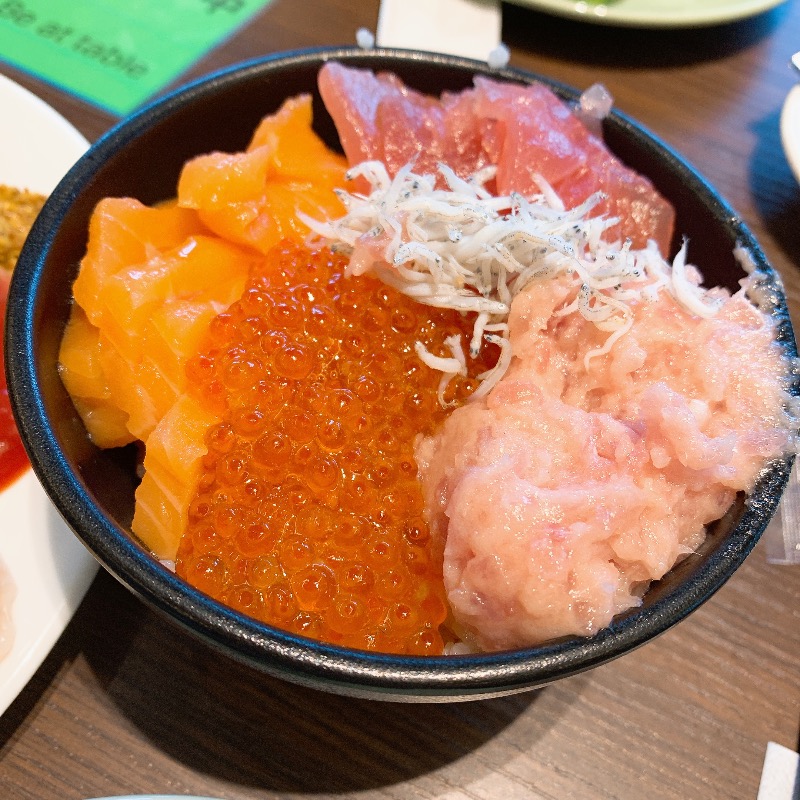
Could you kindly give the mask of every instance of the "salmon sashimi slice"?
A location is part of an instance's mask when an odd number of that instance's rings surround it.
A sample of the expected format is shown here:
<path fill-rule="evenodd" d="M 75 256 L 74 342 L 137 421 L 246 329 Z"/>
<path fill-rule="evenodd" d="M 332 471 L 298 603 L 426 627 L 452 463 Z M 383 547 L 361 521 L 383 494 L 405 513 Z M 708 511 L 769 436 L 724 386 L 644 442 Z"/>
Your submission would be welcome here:
<path fill-rule="evenodd" d="M 114 402 L 100 355 L 100 333 L 98 328 L 91 324 L 80 306 L 74 305 L 62 341 L 59 354 L 59 375 L 83 421 L 92 440 L 98 446 L 104 448 L 118 447 L 130 443 L 135 438 L 128 429 L 128 415 Z"/>
<path fill-rule="evenodd" d="M 96 301 L 105 279 L 123 267 L 145 262 L 156 254 L 181 245 L 190 236 L 208 231 L 193 210 L 177 208 L 174 204 L 151 208 L 132 198 L 106 198 L 99 202 L 91 217 L 87 249 L 78 276 L 73 285 L 73 296 L 94 323 L 97 312 Z"/>
<path fill-rule="evenodd" d="M 155 244 L 126 251 L 133 263 L 121 263 L 116 252 L 108 269 L 100 257 L 89 262 L 97 279 L 92 305 L 95 326 L 84 311 L 66 334 L 60 355 L 63 374 L 68 390 L 84 400 L 79 409 L 96 444 L 115 447 L 126 439 L 119 430 L 104 430 L 102 424 L 125 424 L 130 438 L 145 440 L 186 387 L 185 365 L 213 318 L 240 296 L 255 255 L 239 246 L 205 234 L 186 235 L 185 212 L 172 208 L 170 215 L 177 229 L 170 235 L 166 228 L 157 235 L 160 247 L 180 239 L 180 243 L 170 249 L 158 249 Z M 110 208 L 105 208 L 102 237 L 115 226 Z M 120 413 L 99 415 L 100 401 L 117 409 Z M 90 239 L 90 252 L 102 254 L 103 250 Z M 133 206 L 129 204 L 117 204 L 125 217 Z M 150 217 L 135 212 L 140 221 Z M 163 223 L 164 215 L 155 216 Z"/>
<path fill-rule="evenodd" d="M 343 158 L 329 150 L 311 127 L 312 108 L 310 95 L 303 95 L 286 101 L 278 112 L 262 120 L 245 153 L 213 153 L 195 158 L 184 166 L 178 185 L 178 202 L 181 207 L 194 210 L 209 228 L 222 237 L 265 253 L 284 238 L 304 239 L 309 230 L 296 218 L 298 208 L 317 218 L 339 215 L 343 209 L 333 190 L 343 184 L 347 164 Z"/>
<path fill-rule="evenodd" d="M 271 152 L 276 176 L 316 185 L 320 179 L 323 185 L 339 186 L 347 163 L 341 156 L 335 153 L 317 136 L 312 127 L 312 103 L 310 95 L 304 94 L 287 100 L 275 114 L 264 118 L 255 132 L 247 149 L 250 154 L 264 147 Z"/>
<path fill-rule="evenodd" d="M 232 244 L 213 237 L 195 236 L 186 240 L 182 246 L 149 262 L 146 271 L 137 266 L 121 270 L 109 279 L 104 298 L 110 340 L 115 332 L 121 332 L 125 338 L 112 341 L 117 352 L 123 359 L 127 356 L 148 398 L 144 408 L 152 407 L 154 414 L 135 433 L 145 439 L 151 428 L 186 388 L 185 363 L 213 317 L 241 295 L 253 258 L 252 254 Z M 133 402 L 135 407 L 127 409 L 132 419 L 136 418 L 136 399 L 145 395 L 127 393 L 117 399 L 122 408 Z"/>
<path fill-rule="evenodd" d="M 144 264 L 133 264 L 108 277 L 98 299 L 98 305 L 102 311 L 101 329 L 107 324 L 111 329 L 112 319 L 124 331 L 129 340 L 136 340 L 157 309 L 173 299 L 210 302 L 213 298 L 220 304 L 228 304 L 240 294 L 253 259 L 253 254 L 235 245 L 211 236 L 193 236 L 184 241 L 179 248 L 158 255 Z"/>
<path fill-rule="evenodd" d="M 181 536 L 187 525 L 189 504 L 195 492 L 200 473 L 200 461 L 207 452 L 205 433 L 219 419 L 200 402 L 186 393 L 179 397 L 148 438 L 144 462 L 145 474 L 136 492 L 136 502 L 132 530 L 158 558 L 174 559 Z"/>

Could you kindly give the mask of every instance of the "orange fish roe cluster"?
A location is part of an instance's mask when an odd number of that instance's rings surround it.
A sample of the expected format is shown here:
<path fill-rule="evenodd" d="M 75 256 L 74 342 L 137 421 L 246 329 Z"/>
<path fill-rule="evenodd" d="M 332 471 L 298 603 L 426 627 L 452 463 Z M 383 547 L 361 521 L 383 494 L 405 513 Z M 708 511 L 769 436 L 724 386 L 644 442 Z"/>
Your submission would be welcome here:
<path fill-rule="evenodd" d="M 241 299 L 211 323 L 208 348 L 188 364 L 189 382 L 222 419 L 207 433 L 208 452 L 177 557 L 176 572 L 204 592 L 253 617 L 288 630 L 335 644 L 392 653 L 439 654 L 444 646 L 440 628 L 448 614 L 443 585 L 441 547 L 428 530 L 413 451 L 415 436 L 431 433 L 447 414 L 436 399 L 440 374 L 420 363 L 413 344 L 421 340 L 433 354 L 450 355 L 443 340 L 454 333 L 471 334 L 471 324 L 457 313 L 424 307 L 369 277 L 343 277 L 347 259 L 326 249 L 311 251 L 300 245 L 285 243 L 272 251 L 252 275 Z M 450 383 L 449 400 L 459 403 L 475 388 L 474 378 L 459 378 Z M 483 362 L 474 364 L 475 373 L 488 368 Z"/>

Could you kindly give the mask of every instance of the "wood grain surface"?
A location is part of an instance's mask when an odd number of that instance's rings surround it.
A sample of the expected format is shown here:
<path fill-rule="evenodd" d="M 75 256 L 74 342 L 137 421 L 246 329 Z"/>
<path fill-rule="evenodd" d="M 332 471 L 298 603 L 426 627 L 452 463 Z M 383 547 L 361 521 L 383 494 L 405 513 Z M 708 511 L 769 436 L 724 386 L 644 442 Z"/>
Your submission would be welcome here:
<path fill-rule="evenodd" d="M 230 799 L 278 797 L 515 800 L 522 798 L 755 799 L 767 741 L 797 749 L 800 724 L 800 567 L 769 565 L 761 543 L 725 587 L 687 620 L 652 643 L 612 663 L 538 691 L 490 701 L 421 706 L 360 701 L 320 693 L 270 679 L 215 654 L 149 610 L 105 573 L 100 574 L 53 652 L 0 721 L 0 799 L 70 800 L 135 793 L 193 794 Z M 788 65 L 791 53 L 800 49 L 800 2 L 791 0 L 777 9 L 747 21 L 701 30 L 637 31 L 572 22 L 511 5 L 504 6 L 503 38 L 512 50 L 512 63 L 583 89 L 598 80 L 608 87 L 619 108 L 684 155 L 720 192 L 751 227 L 785 282 L 796 327 L 800 322 L 800 191 L 783 154 L 779 134 L 779 110 L 795 79 Z M 312 45 L 351 44 L 359 27 L 376 28 L 378 0 L 276 0 L 251 23 L 197 64 L 182 80 L 261 54 Z M 40 95 L 93 140 L 115 121 L 107 114 L 0 62 L 0 71 Z"/>

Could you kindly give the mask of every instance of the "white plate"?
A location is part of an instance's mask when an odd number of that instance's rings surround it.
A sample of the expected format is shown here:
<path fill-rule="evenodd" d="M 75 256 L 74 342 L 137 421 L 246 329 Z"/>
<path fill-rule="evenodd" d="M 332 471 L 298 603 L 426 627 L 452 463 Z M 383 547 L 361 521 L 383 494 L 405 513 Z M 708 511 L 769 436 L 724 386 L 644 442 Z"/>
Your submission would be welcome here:
<path fill-rule="evenodd" d="M 600 24 L 641 27 L 697 27 L 725 23 L 752 16 L 777 6 L 786 0 L 610 0 L 607 4 L 588 2 L 581 0 L 510 0 L 515 3 L 557 15 Z"/>
<path fill-rule="evenodd" d="M 800 181 L 800 84 L 794 86 L 788 95 L 784 103 L 781 115 L 780 124 L 781 139 L 787 159 L 799 183 Z"/>
<path fill-rule="evenodd" d="M 11 651 L 0 663 L 0 715 L 5 711 L 40 665 L 69 621 L 97 571 L 97 564 L 63 522 L 30 470 L 0 494 L 0 558 L 6 565 L 16 585 L 16 596 L 13 609 L 14 641 Z M 0 75 L 0 183 L 48 194 L 89 145 L 81 134 L 44 102 L 15 83 Z"/>

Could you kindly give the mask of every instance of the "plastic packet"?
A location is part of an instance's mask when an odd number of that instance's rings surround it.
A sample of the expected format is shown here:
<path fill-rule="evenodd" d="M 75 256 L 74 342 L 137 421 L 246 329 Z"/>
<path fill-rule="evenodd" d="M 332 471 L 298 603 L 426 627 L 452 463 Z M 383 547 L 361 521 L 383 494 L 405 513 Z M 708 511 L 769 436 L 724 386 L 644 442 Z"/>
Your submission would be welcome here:
<path fill-rule="evenodd" d="M 766 546 L 766 555 L 768 563 L 787 565 L 800 564 L 800 478 L 796 460 L 777 511 L 762 536 Z"/>

